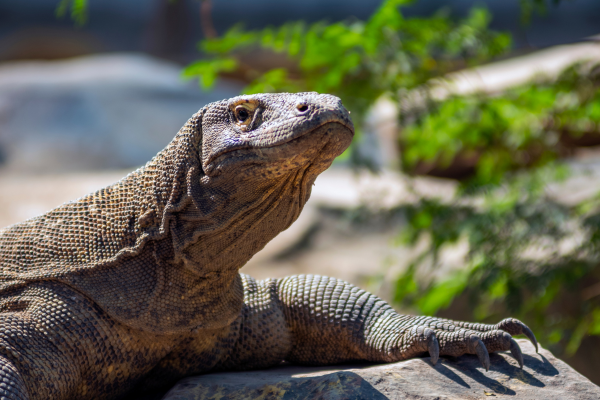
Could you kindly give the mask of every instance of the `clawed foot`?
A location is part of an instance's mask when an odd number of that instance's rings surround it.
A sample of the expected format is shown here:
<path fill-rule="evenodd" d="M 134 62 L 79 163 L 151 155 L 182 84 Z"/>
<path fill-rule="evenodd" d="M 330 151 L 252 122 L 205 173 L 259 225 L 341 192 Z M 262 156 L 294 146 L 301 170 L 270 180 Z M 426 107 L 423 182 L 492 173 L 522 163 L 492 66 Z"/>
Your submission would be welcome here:
<path fill-rule="evenodd" d="M 476 354 L 483 366 L 488 372 L 490 365 L 489 353 L 500 351 L 510 351 L 522 370 L 523 366 L 523 356 L 519 346 L 512 336 L 522 334 L 528 337 L 538 352 L 537 341 L 532 331 L 524 324 L 517 319 L 507 318 L 495 325 L 489 325 L 456 321 L 427 317 L 419 317 L 411 321 L 414 327 L 404 334 L 405 351 L 411 348 L 430 352 L 431 362 L 435 365 L 441 355 L 445 355 L 458 357 L 464 354 Z"/>

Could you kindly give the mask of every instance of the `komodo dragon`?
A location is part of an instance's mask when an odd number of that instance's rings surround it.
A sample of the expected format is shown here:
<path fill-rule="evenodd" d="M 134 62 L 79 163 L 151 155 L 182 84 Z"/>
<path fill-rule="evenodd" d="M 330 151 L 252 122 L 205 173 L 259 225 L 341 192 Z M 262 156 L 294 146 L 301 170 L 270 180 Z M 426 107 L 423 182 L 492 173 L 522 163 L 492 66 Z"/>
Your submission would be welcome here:
<path fill-rule="evenodd" d="M 309 197 L 316 178 L 348 147 L 355 132 L 349 115 L 337 97 L 312 93 L 247 95 L 209 104 L 193 115 L 168 146 L 144 166 L 113 185 L 59 207 L 45 214 L 0 230 L 0 399 L 115 399 L 172 384 L 184 376 L 220 370 L 262 368 L 286 361 L 314 365 L 353 361 L 390 362 L 429 354 L 434 365 L 440 355 L 476 354 L 487 371 L 490 352 L 510 350 L 522 368 L 522 353 L 511 335 L 524 334 L 538 347 L 532 331 L 516 319 L 506 319 L 493 326 L 427 317 L 399 315 L 382 300 L 341 280 L 320 276 L 303 275 L 257 281 L 237 271 L 269 241 L 295 221 Z"/>

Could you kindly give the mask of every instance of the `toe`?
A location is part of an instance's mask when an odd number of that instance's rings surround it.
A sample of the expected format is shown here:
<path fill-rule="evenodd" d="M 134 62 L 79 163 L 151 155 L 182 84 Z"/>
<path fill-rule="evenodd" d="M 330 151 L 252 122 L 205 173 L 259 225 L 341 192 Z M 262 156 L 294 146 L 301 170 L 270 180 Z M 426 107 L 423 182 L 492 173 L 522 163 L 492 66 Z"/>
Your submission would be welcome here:
<path fill-rule="evenodd" d="M 488 351 L 485 345 L 481 339 L 477 335 L 472 335 L 469 340 L 470 349 L 469 349 L 471 353 L 475 353 L 483 367 L 484 367 L 486 371 L 489 371 L 490 364 L 490 360 Z"/>
<path fill-rule="evenodd" d="M 523 365 L 523 358 L 521 350 L 516 341 L 511 336 L 509 333 L 501 330 L 494 330 L 481 334 L 481 337 L 489 353 L 500 351 L 510 351 L 512 355 L 519 364 L 522 369 Z"/>
<path fill-rule="evenodd" d="M 439 359 L 440 349 L 439 343 L 434 330 L 424 326 L 415 326 L 404 334 L 402 341 L 403 344 L 400 348 L 400 355 L 399 359 L 406 359 L 421 355 L 428 352 L 431 358 L 431 362 L 435 365 Z"/>
<path fill-rule="evenodd" d="M 510 341 L 510 351 L 512 355 L 517 361 L 519 363 L 520 369 L 523 369 L 524 362 L 523 361 L 523 356 L 521 350 L 519 346 L 515 340 L 511 338 Z"/>
<path fill-rule="evenodd" d="M 440 349 L 438 340 L 437 339 L 433 330 L 427 328 L 426 332 L 428 343 L 427 348 L 428 346 L 428 351 L 430 356 L 431 362 L 435 366 L 439 358 Z"/>
<path fill-rule="evenodd" d="M 487 370 L 489 370 L 490 362 L 488 350 L 485 343 L 482 340 L 478 332 L 464 329 L 460 329 L 453 332 L 435 332 L 440 342 L 440 354 L 457 357 L 466 354 L 475 354 L 479 359 L 483 367 Z"/>
<path fill-rule="evenodd" d="M 499 329 L 509 333 L 511 335 L 516 335 L 523 334 L 529 339 L 536 349 L 536 354 L 538 351 L 538 344 L 535 336 L 529 327 L 520 321 L 516 319 L 512 318 L 506 318 L 496 325 L 496 329 Z"/>

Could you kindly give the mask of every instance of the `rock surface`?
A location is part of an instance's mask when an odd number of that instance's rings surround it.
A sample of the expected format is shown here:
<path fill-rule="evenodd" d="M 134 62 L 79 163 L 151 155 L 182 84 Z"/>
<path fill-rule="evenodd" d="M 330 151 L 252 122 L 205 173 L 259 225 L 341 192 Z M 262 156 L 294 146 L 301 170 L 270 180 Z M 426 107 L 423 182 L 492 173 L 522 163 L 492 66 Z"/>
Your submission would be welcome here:
<path fill-rule="evenodd" d="M 600 399 L 600 388 L 542 348 L 538 355 L 528 341 L 518 340 L 524 354 L 525 367 L 521 372 L 515 360 L 505 353 L 492 354 L 490 372 L 484 372 L 475 356 L 466 356 L 458 358 L 441 358 L 436 366 L 431 365 L 428 358 L 416 359 L 390 364 L 371 366 L 344 366 L 312 368 L 308 367 L 286 366 L 260 371 L 219 373 L 187 378 L 181 381 L 167 393 L 163 400 L 238 399 L 412 399 L 416 400 L 451 399 L 463 400 L 496 398 L 527 399 L 574 399 L 583 400 Z"/>

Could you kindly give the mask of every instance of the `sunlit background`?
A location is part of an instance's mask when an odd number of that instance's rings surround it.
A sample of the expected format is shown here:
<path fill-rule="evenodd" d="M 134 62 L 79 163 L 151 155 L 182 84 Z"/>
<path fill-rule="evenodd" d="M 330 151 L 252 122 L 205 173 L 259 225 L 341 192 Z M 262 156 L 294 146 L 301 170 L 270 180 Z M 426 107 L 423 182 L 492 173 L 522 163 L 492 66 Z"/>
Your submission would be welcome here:
<path fill-rule="evenodd" d="M 542 344 L 594 382 L 600 384 L 600 6 L 598 0 L 379 1 L 331 0 L 288 2 L 277 0 L 96 0 L 3 0 L 0 4 L 0 228 L 34 216 L 112 183 L 142 164 L 163 148 L 192 114 L 207 103 L 243 93 L 266 91 L 317 91 L 337 94 L 351 111 L 359 132 L 351 149 L 317 180 L 313 195 L 299 220 L 251 260 L 244 270 L 257 278 L 314 273 L 336 276 L 370 289 L 404 312 L 433 314 L 456 319 L 495 322 L 512 315 L 531 326 Z"/>

